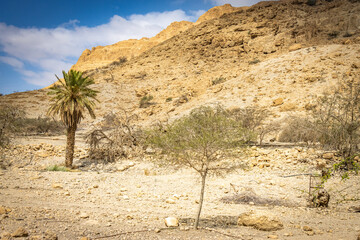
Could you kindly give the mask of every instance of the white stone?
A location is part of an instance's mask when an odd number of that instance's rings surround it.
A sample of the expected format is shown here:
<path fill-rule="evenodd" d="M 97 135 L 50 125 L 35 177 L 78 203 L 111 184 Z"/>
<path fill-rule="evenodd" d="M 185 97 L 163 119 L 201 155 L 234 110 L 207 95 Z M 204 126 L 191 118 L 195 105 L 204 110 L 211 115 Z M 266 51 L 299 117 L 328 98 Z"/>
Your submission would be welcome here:
<path fill-rule="evenodd" d="M 179 224 L 178 219 L 174 217 L 166 217 L 164 221 L 166 226 L 169 227 L 177 227 Z"/>

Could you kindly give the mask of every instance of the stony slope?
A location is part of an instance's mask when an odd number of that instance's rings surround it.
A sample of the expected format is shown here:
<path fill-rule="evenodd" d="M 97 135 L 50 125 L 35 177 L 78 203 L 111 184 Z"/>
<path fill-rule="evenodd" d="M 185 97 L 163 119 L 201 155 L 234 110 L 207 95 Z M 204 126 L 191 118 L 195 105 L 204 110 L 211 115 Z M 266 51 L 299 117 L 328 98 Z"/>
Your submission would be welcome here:
<path fill-rule="evenodd" d="M 91 50 L 87 49 L 83 52 L 78 61 L 72 68 L 79 71 L 86 71 L 91 70 L 105 66 L 115 61 L 118 61 L 123 58 L 130 59 L 137 56 L 164 41 L 187 30 L 192 27 L 203 22 L 219 17 L 226 13 L 233 12 L 241 8 L 235 8 L 228 4 L 212 8 L 201 16 L 195 23 L 186 21 L 174 22 L 154 37 L 150 38 L 143 38 L 139 40 L 135 39 L 125 40 L 127 41 L 121 41 L 112 45 L 93 47 Z"/>
<path fill-rule="evenodd" d="M 96 88 L 101 91 L 99 98 L 101 102 L 97 110 L 98 116 L 124 109 L 138 114 L 143 123 L 148 123 L 178 116 L 199 105 L 219 102 L 228 107 L 256 105 L 269 107 L 277 118 L 293 112 L 306 111 L 306 106 L 312 102 L 314 97 L 333 84 L 346 73 L 357 74 L 360 68 L 360 28 L 360 3 L 356 1 L 317 1 L 316 6 L 309 6 L 306 1 L 290 0 L 277 2 L 265 2 L 202 22 L 130 59 L 124 63 L 114 62 L 101 68 L 85 71 L 97 81 Z M 36 92 L 20 93 L 8 95 L 1 98 L 1 102 L 14 102 L 26 107 L 34 117 L 46 110 L 45 89 Z M 146 95 L 154 96 L 151 107 L 139 109 L 139 100 Z M 283 103 L 275 106 L 273 101 L 282 98 Z"/>

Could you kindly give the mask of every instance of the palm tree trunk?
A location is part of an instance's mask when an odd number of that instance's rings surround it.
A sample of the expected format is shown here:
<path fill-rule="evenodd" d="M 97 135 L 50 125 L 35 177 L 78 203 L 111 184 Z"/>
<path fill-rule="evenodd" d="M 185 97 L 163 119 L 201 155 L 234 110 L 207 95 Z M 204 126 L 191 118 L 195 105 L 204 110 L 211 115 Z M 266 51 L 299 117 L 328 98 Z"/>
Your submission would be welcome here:
<path fill-rule="evenodd" d="M 205 187 L 207 172 L 206 170 L 201 176 L 202 178 L 202 183 L 201 188 L 200 199 L 199 206 L 196 219 L 195 224 L 195 229 L 199 229 L 198 228 L 200 217 L 201 212 L 203 203 Z"/>
<path fill-rule="evenodd" d="M 66 151 L 65 166 L 71 168 L 72 166 L 74 153 L 75 139 L 75 133 L 77 127 L 75 123 L 73 126 L 69 126 L 67 129 L 67 140 Z"/>

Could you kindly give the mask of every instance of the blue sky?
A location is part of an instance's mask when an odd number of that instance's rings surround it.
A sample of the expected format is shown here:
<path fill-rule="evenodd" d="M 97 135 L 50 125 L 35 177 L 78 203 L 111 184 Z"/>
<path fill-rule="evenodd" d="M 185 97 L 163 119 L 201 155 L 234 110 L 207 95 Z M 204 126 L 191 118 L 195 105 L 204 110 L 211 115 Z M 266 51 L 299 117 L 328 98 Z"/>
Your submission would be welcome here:
<path fill-rule="evenodd" d="M 147 0 L 61 0 L 1 0 L 0 5 L 0 93 L 7 94 L 17 91 L 24 91 L 37 89 L 47 86 L 56 80 L 54 74 L 61 75 L 62 70 L 68 71 L 85 49 L 100 45 L 107 45 L 132 38 L 152 37 L 165 28 L 172 22 L 181 20 L 196 21 L 199 16 L 212 7 L 229 3 L 235 6 L 251 6 L 260 0 L 155 0 L 151 1 Z"/>

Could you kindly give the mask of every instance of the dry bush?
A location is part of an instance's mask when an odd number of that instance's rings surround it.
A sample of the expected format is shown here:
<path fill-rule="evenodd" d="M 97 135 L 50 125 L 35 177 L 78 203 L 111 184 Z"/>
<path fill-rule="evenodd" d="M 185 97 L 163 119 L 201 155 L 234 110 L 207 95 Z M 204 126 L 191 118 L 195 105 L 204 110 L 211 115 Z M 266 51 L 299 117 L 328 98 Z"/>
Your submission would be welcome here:
<path fill-rule="evenodd" d="M 86 136 L 86 140 L 89 146 L 89 155 L 90 159 L 100 161 L 109 162 L 113 162 L 122 157 L 127 157 L 131 154 L 135 154 L 141 152 L 142 130 L 132 123 L 137 119 L 137 115 L 134 114 L 129 116 L 126 111 L 123 111 L 122 114 L 109 114 L 105 117 L 101 127 L 92 131 Z"/>
<path fill-rule="evenodd" d="M 308 143 L 308 144 L 317 142 L 319 138 L 319 133 L 315 130 L 315 126 L 313 122 L 307 117 L 291 116 L 292 117 L 288 117 L 285 121 L 285 126 L 283 127 L 278 139 L 281 142 L 290 142 L 295 143 L 300 142 L 304 142 Z"/>
<path fill-rule="evenodd" d="M 3 147 L 9 144 L 11 140 L 15 133 L 20 131 L 19 126 L 18 128 L 17 122 L 24 117 L 25 113 L 21 110 L 19 110 L 19 108 L 9 104 L 7 104 L 0 107 L 0 147 Z"/>
<path fill-rule="evenodd" d="M 258 139 L 260 145 L 261 145 L 265 136 L 266 135 L 276 131 L 279 129 L 279 124 L 275 122 L 271 122 L 265 123 L 266 119 L 269 117 L 270 113 L 266 108 L 260 107 L 247 107 L 245 108 L 236 108 L 231 110 L 230 113 L 234 118 L 237 121 L 241 122 L 242 127 L 244 128 L 243 137 L 245 142 L 249 142 L 254 141 Z"/>
<path fill-rule="evenodd" d="M 317 107 L 313 111 L 313 115 L 316 125 L 316 129 L 320 134 L 319 142 L 324 146 L 338 151 L 343 157 L 347 158 L 359 153 L 360 135 L 360 81 L 359 76 L 355 76 L 351 77 L 344 77 L 338 84 L 333 93 L 326 93 L 318 99 Z"/>
<path fill-rule="evenodd" d="M 16 123 L 19 129 L 21 134 L 26 136 L 33 135 L 43 135 L 41 134 L 50 135 L 56 135 L 63 134 L 65 130 L 65 126 L 59 121 L 46 117 L 45 118 L 40 116 L 37 118 L 23 118 L 19 119 Z"/>

